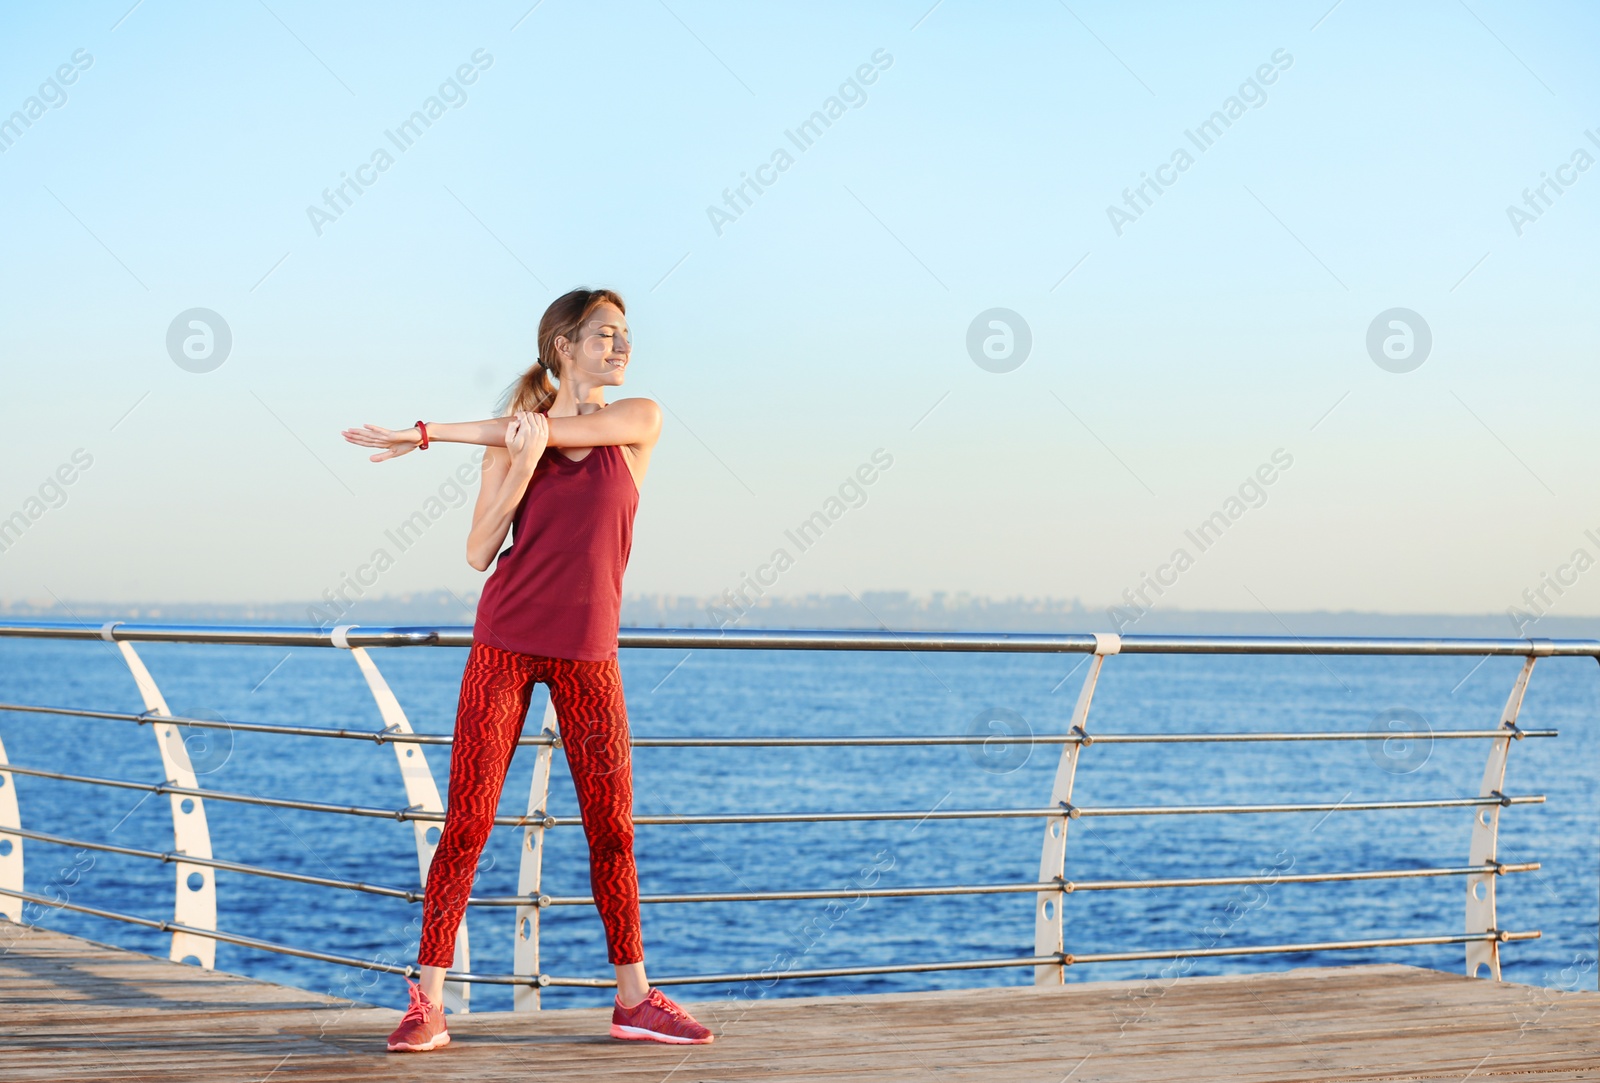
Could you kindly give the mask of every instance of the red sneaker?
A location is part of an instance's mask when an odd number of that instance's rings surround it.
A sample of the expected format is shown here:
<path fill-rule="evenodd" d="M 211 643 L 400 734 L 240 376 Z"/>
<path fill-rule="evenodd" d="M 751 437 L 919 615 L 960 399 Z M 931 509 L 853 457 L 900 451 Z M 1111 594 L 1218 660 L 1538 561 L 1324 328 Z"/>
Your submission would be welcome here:
<path fill-rule="evenodd" d="M 423 1052 L 443 1047 L 450 1042 L 442 1006 L 432 1003 L 422 991 L 417 983 L 408 979 L 410 1005 L 394 1032 L 389 1036 L 387 1045 L 388 1051 Z"/>
<path fill-rule="evenodd" d="M 646 999 L 631 1007 L 624 1007 L 619 1000 L 614 1001 L 613 1019 L 610 1030 L 611 1037 L 626 1040 L 654 1041 L 672 1044 L 710 1044 L 714 1039 L 712 1032 L 695 1020 L 687 1012 L 652 986 Z"/>

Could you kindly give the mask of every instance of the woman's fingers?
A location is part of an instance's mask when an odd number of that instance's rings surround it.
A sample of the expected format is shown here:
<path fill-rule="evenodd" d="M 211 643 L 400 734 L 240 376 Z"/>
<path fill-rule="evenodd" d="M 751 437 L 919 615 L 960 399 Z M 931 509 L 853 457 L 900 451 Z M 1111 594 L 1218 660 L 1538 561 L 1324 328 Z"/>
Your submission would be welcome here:
<path fill-rule="evenodd" d="M 342 435 L 348 442 L 361 446 L 392 449 L 397 445 L 404 445 L 412 442 L 402 438 L 396 431 L 369 423 L 359 428 L 350 428 L 342 431 Z"/>
<path fill-rule="evenodd" d="M 541 416 L 535 412 L 519 409 L 515 413 L 507 439 L 507 447 L 522 459 L 533 459 L 543 451 L 543 438 L 540 428 Z"/>

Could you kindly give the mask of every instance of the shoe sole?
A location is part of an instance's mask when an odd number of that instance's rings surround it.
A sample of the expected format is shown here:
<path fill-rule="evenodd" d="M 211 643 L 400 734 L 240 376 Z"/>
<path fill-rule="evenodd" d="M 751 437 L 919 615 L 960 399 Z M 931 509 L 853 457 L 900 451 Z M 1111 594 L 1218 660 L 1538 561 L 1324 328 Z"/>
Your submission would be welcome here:
<path fill-rule="evenodd" d="M 387 1047 L 389 1052 L 428 1052 L 450 1044 L 450 1035 L 446 1030 L 426 1043 L 417 1044 L 405 1043 L 389 1043 Z"/>
<path fill-rule="evenodd" d="M 610 1036 L 614 1039 L 640 1041 L 652 1041 L 669 1044 L 711 1044 L 714 1040 L 714 1034 L 703 1038 L 690 1038 L 660 1033 L 643 1028 L 612 1024 L 610 1030 Z"/>

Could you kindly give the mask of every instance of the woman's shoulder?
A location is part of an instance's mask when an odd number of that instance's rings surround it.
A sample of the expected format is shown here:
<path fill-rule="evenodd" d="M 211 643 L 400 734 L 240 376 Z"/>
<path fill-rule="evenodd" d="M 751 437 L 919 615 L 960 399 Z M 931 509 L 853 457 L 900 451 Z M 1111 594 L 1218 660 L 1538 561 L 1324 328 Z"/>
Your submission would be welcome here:
<path fill-rule="evenodd" d="M 663 420 L 662 407 L 653 399 L 641 396 L 620 399 L 608 405 L 606 409 L 616 411 L 617 415 L 639 426 L 650 435 L 652 443 L 655 436 L 659 434 Z"/>
<path fill-rule="evenodd" d="M 661 407 L 655 400 L 646 396 L 631 396 L 618 399 L 613 402 L 605 404 L 602 408 L 629 412 L 659 413 Z"/>

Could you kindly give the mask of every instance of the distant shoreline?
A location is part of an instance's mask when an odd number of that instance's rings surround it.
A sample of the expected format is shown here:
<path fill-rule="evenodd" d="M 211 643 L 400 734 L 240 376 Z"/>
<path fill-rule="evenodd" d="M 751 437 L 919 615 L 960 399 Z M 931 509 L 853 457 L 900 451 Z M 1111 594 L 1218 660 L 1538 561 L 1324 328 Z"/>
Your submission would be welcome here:
<path fill-rule="evenodd" d="M 1077 599 L 1019 598 L 998 599 L 945 592 L 921 597 L 900 590 L 764 599 L 724 626 L 716 597 L 633 595 L 624 598 L 622 620 L 624 627 L 875 628 L 915 631 L 1113 632 L 1107 611 L 1082 605 Z M 1519 630 L 1506 614 L 1399 614 L 1346 611 L 1265 612 L 1188 610 L 1156 608 L 1122 631 L 1126 634 L 1311 635 L 1372 635 L 1517 638 L 1600 638 L 1600 616 L 1547 616 Z M 0 619 L 291 624 L 363 623 L 389 625 L 471 625 L 477 596 L 441 590 L 361 599 L 333 614 L 327 605 L 308 601 L 263 603 L 189 603 L 68 601 L 48 604 L 25 601 L 0 601 Z"/>

